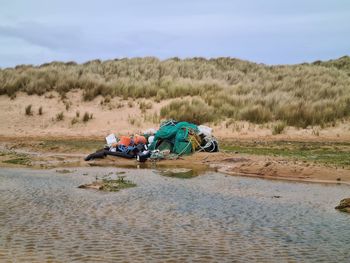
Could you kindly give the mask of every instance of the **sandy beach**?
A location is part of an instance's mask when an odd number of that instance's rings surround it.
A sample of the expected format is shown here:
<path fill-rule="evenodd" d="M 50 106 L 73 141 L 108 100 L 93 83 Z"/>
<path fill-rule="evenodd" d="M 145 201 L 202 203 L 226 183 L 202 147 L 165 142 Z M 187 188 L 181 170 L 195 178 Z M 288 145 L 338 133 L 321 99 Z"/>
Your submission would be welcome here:
<path fill-rule="evenodd" d="M 103 98 L 99 97 L 89 102 L 83 102 L 80 90 L 68 93 L 69 107 L 62 102 L 58 94 L 52 93 L 43 96 L 19 94 L 13 101 L 6 96 L 0 96 L 0 137 L 2 152 L 1 161 L 9 160 L 11 154 L 25 154 L 29 159 L 30 167 L 39 168 L 65 166 L 108 165 L 112 166 L 125 165 L 137 166 L 136 161 L 110 157 L 103 160 L 97 160 L 87 163 L 82 159 L 88 154 L 104 146 L 104 137 L 111 133 L 119 135 L 126 135 L 141 132 L 152 127 L 157 128 L 158 124 L 147 119 L 147 117 L 157 112 L 166 101 L 160 103 L 152 102 L 152 108 L 143 113 L 139 108 L 137 100 L 131 101 L 113 98 L 107 105 L 103 104 Z M 194 166 L 198 169 L 214 169 L 227 174 L 237 174 L 263 178 L 318 182 L 343 183 L 350 183 L 350 173 L 349 166 L 336 165 L 306 161 L 302 159 L 285 157 L 272 154 L 250 154 L 240 150 L 227 150 L 230 146 L 234 146 L 243 142 L 250 143 L 263 142 L 269 144 L 284 142 L 280 149 L 288 148 L 288 143 L 322 143 L 326 150 L 331 147 L 341 150 L 344 154 L 349 153 L 350 128 L 349 123 L 340 123 L 334 127 L 323 128 L 317 127 L 306 129 L 298 129 L 289 127 L 281 134 L 273 135 L 268 125 L 256 125 L 243 122 L 237 122 L 232 126 L 228 126 L 224 123 L 220 123 L 213 126 L 213 133 L 218 138 L 220 143 L 226 145 L 220 153 L 199 153 L 182 157 L 178 160 L 168 160 L 157 162 L 158 166 Z M 86 122 L 82 121 L 82 115 L 86 112 L 93 114 L 93 118 Z M 32 105 L 32 116 L 25 115 L 25 108 L 28 104 Z M 64 115 L 63 120 L 58 121 L 55 116 L 62 111 Z M 0 162 L 1 167 L 19 165 L 6 162 Z M 76 123 L 72 123 L 72 118 L 77 118 L 78 113 L 80 117 Z M 42 107 L 42 116 L 37 113 L 39 107 Z"/>

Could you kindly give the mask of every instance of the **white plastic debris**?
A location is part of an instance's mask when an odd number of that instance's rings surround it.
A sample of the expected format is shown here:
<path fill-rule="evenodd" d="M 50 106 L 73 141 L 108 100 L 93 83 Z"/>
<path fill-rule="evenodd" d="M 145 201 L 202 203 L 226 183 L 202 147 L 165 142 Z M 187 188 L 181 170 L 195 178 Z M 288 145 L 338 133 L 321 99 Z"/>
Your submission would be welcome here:
<path fill-rule="evenodd" d="M 158 131 L 154 128 L 150 128 L 146 130 L 142 133 L 144 134 L 153 135 Z"/>
<path fill-rule="evenodd" d="M 150 136 L 148 139 L 148 141 L 149 145 L 153 143 L 154 140 L 154 136 Z"/>
<path fill-rule="evenodd" d="M 117 143 L 117 139 L 115 135 L 116 134 L 111 134 L 107 136 L 106 139 L 107 145 L 111 146 L 112 144 Z"/>
<path fill-rule="evenodd" d="M 206 136 L 211 136 L 212 132 L 212 128 L 209 127 L 204 125 L 200 125 L 198 126 L 199 132 L 199 134 L 202 134 Z"/>

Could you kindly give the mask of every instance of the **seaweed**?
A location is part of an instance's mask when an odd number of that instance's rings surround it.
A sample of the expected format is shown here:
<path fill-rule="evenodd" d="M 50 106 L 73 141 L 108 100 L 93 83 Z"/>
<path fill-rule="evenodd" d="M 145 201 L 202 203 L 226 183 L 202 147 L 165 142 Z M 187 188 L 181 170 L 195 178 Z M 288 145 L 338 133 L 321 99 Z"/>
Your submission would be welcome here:
<path fill-rule="evenodd" d="M 116 179 L 108 179 L 96 180 L 94 183 L 81 185 L 77 188 L 84 188 L 84 189 L 88 188 L 100 190 L 110 192 L 116 192 L 122 189 L 130 188 L 138 186 L 135 183 L 130 180 L 123 179 L 126 177 L 124 176 L 120 176 Z"/>

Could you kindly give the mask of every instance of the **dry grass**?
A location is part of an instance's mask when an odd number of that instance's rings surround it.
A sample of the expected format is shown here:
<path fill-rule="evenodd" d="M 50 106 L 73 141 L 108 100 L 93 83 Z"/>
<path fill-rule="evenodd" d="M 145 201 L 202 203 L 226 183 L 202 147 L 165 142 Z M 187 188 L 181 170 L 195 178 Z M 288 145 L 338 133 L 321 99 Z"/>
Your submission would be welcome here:
<path fill-rule="evenodd" d="M 154 124 L 159 124 L 161 120 L 159 115 L 157 113 L 153 113 L 149 114 L 145 113 L 143 117 L 144 121 L 146 122 L 150 122 Z"/>
<path fill-rule="evenodd" d="M 64 119 L 64 113 L 62 112 L 58 113 L 56 115 L 56 121 L 63 121 Z"/>
<path fill-rule="evenodd" d="M 283 133 L 283 132 L 286 127 L 286 123 L 282 121 L 277 122 L 273 127 L 272 130 L 272 134 L 275 135 Z"/>
<path fill-rule="evenodd" d="M 84 64 L 53 62 L 36 67 L 30 66 L 21 66 L 0 70 L 0 94 L 6 94 L 11 97 L 15 97 L 17 91 L 41 95 L 51 91 L 57 91 L 64 99 L 67 92 L 74 89 L 83 89 L 83 99 L 91 100 L 100 95 L 105 97 L 104 103 L 108 103 L 112 97 L 117 96 L 127 99 L 152 99 L 157 102 L 171 98 L 196 97 L 205 110 L 211 114 L 206 118 L 197 115 L 194 119 L 211 121 L 214 115 L 215 120 L 222 119 L 246 120 L 256 123 L 263 123 L 271 121 L 282 121 L 291 126 L 304 127 L 316 125 L 326 125 L 337 120 L 349 118 L 350 114 L 350 57 L 345 57 L 325 62 L 317 61 L 313 63 L 287 66 L 269 66 L 228 58 L 207 59 L 199 58 L 181 60 L 176 58 L 161 61 L 156 58 L 148 57 L 131 59 L 111 60 L 102 62 L 98 60 L 88 62 Z M 173 108 L 177 101 L 163 109 L 163 115 L 179 118 L 184 115 L 191 115 L 182 110 L 177 114 Z M 189 110 L 194 114 L 200 114 L 191 102 L 182 102 L 180 106 Z M 142 112 L 146 111 L 148 106 L 140 106 Z M 132 103 L 128 103 L 128 107 L 132 107 Z"/>
<path fill-rule="evenodd" d="M 32 105 L 30 104 L 31 105 L 27 105 L 25 108 L 25 115 L 29 116 L 33 115 L 32 109 Z"/>
<path fill-rule="evenodd" d="M 93 118 L 93 114 L 91 113 L 85 112 L 82 119 L 84 121 L 82 122 L 87 122 Z"/>
<path fill-rule="evenodd" d="M 70 108 L 72 103 L 68 101 L 64 101 L 66 111 L 69 111 Z"/>
<path fill-rule="evenodd" d="M 73 125 L 79 122 L 79 118 L 75 117 L 73 117 L 71 121 L 71 125 Z"/>
<path fill-rule="evenodd" d="M 137 104 L 139 104 L 139 107 L 142 113 L 145 113 L 147 110 L 152 108 L 152 102 L 141 101 Z"/>
<path fill-rule="evenodd" d="M 129 100 L 127 104 L 129 108 L 132 108 L 134 105 L 132 100 Z"/>
<path fill-rule="evenodd" d="M 215 116 L 214 113 L 214 109 L 208 105 L 201 99 L 195 98 L 191 100 L 174 100 L 168 105 L 162 108 L 160 112 L 160 117 L 165 118 L 174 119 L 178 119 L 184 121 L 192 122 L 198 124 L 214 121 Z"/>
<path fill-rule="evenodd" d="M 38 110 L 38 115 L 42 115 L 43 113 L 43 109 L 41 105 Z"/>
<path fill-rule="evenodd" d="M 141 127 L 141 122 L 140 118 L 139 118 L 132 116 L 129 115 L 128 118 L 129 125 L 130 123 L 132 126 Z"/>

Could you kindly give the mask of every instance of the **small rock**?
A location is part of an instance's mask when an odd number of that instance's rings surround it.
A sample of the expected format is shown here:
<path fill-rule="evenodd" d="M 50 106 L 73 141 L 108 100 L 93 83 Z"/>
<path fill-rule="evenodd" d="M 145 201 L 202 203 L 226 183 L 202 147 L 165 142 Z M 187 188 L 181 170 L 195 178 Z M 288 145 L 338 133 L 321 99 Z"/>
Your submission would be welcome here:
<path fill-rule="evenodd" d="M 350 213 L 350 198 L 346 198 L 342 200 L 341 200 L 339 205 L 334 208 L 340 211 Z"/>

